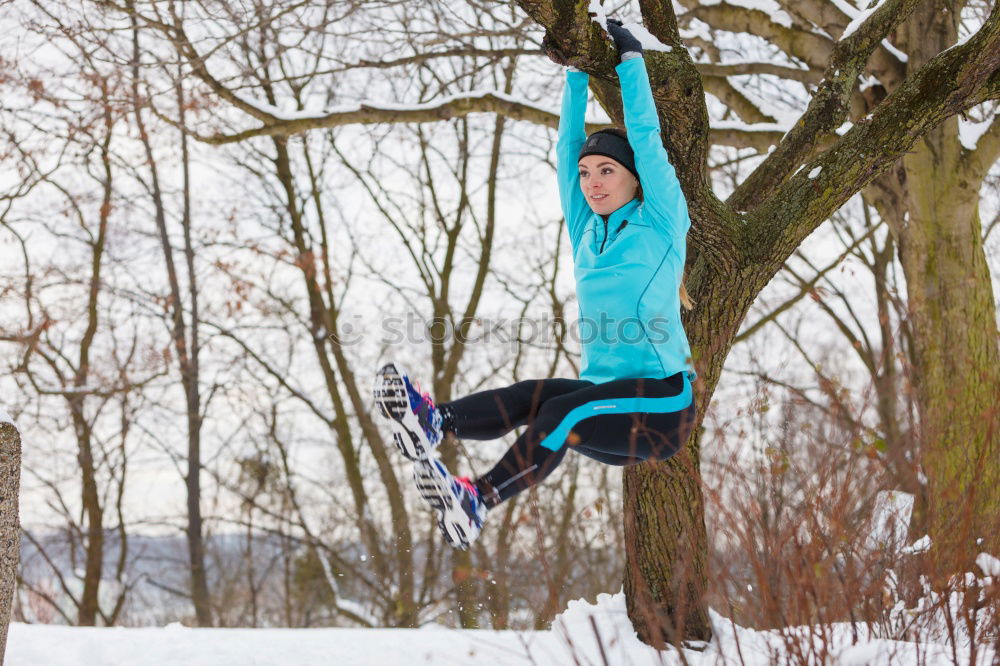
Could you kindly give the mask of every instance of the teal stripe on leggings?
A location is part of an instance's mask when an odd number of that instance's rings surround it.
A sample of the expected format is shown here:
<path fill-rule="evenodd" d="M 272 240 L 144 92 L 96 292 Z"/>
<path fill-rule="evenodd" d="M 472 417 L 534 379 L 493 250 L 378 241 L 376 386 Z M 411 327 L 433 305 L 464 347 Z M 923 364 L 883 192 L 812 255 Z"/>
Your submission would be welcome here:
<path fill-rule="evenodd" d="M 614 413 L 664 413 L 680 411 L 688 407 L 692 401 L 692 388 L 686 372 L 683 376 L 683 389 L 678 395 L 659 398 L 636 397 L 598 400 L 589 402 L 572 409 L 552 432 L 541 441 L 539 445 L 554 451 L 559 449 L 565 441 L 570 431 L 576 424 L 584 419 L 601 414 Z"/>

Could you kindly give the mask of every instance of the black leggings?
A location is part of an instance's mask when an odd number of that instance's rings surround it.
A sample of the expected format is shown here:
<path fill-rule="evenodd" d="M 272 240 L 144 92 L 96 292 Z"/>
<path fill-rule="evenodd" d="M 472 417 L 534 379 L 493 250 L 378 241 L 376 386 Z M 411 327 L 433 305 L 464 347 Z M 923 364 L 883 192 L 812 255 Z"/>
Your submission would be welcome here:
<path fill-rule="evenodd" d="M 459 438 L 477 440 L 497 439 L 518 427 L 528 426 L 494 468 L 474 482 L 490 507 L 540 482 L 550 474 L 561 461 L 568 448 L 606 464 L 624 466 L 648 460 L 664 460 L 674 455 L 684 443 L 693 424 L 695 413 L 691 385 L 682 372 L 663 379 L 625 379 L 596 384 L 589 381 L 558 378 L 522 381 L 504 388 L 480 392 L 440 405 L 447 418 L 447 427 Z"/>

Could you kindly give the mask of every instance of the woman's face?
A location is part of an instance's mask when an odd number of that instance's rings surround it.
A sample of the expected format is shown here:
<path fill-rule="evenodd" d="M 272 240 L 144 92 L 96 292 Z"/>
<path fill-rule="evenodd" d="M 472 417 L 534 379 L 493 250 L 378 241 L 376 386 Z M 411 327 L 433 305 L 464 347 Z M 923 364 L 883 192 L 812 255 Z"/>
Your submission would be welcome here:
<path fill-rule="evenodd" d="M 639 183 L 633 174 L 620 163 L 613 159 L 602 155 L 587 155 L 578 161 L 581 189 L 594 213 L 601 215 L 608 215 L 635 198 Z"/>

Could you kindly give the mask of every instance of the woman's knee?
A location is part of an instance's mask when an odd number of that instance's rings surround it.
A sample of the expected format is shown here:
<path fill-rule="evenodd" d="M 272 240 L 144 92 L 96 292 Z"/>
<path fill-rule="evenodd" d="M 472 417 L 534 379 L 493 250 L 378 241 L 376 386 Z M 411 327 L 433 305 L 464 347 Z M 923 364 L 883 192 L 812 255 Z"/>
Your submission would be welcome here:
<path fill-rule="evenodd" d="M 576 403 L 561 396 L 552 398 L 543 403 L 532 421 L 527 424 L 536 437 L 538 442 L 565 430 L 565 421 Z M 589 440 L 593 419 L 585 419 L 577 424 L 569 424 L 569 429 L 559 443 L 547 442 L 550 446 L 561 446 L 565 443 L 571 446 Z"/>

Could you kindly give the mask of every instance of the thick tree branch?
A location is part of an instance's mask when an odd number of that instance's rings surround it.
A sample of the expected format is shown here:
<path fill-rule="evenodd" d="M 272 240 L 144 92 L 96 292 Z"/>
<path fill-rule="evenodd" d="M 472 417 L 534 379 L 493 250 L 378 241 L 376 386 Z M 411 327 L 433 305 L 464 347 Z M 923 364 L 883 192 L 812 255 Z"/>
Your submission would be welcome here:
<path fill-rule="evenodd" d="M 996 79 L 1000 64 L 1000 8 L 995 6 L 981 29 L 966 42 L 940 53 L 909 78 L 874 111 L 870 119 L 858 123 L 814 163 L 806 166 L 772 193 L 748 218 L 748 247 L 754 248 L 750 260 L 782 261 L 823 221 L 855 194 L 888 168 L 918 140 L 945 119 L 969 107 L 969 99 L 975 99 L 983 85 Z"/>
<path fill-rule="evenodd" d="M 779 4 L 794 18 L 817 27 L 835 39 L 839 39 L 851 21 L 851 17 L 847 16 L 838 5 L 827 0 L 778 0 Z M 906 72 L 905 65 L 888 49 L 881 43 L 870 57 L 866 71 L 875 77 L 889 93 L 895 89 L 905 76 Z"/>
<path fill-rule="evenodd" d="M 543 42 L 543 50 L 555 61 L 590 71 L 598 70 L 609 73 L 618 61 L 617 54 L 611 42 L 605 39 L 599 27 L 588 16 L 588 5 L 581 2 L 572 3 L 556 2 L 549 0 L 518 0 L 517 4 L 538 24 L 546 28 L 546 32 Z"/>
<path fill-rule="evenodd" d="M 638 0 L 644 24 L 651 33 L 660 41 L 673 47 L 683 48 L 678 27 L 677 18 L 674 12 L 672 3 L 668 0 Z"/>
<path fill-rule="evenodd" d="M 558 115 L 544 109 L 526 104 L 518 98 L 493 91 L 483 93 L 449 97 L 435 103 L 415 105 L 408 107 L 384 107 L 363 103 L 356 108 L 297 118 L 277 119 L 263 126 L 233 134 L 195 135 L 200 141 L 212 144 L 228 144 L 259 136 L 286 136 L 315 129 L 336 127 L 346 125 L 359 124 L 436 122 L 465 116 L 471 113 L 491 112 L 515 120 L 524 120 L 554 128 L 558 128 Z M 606 125 L 588 124 L 587 131 L 594 131 Z"/>
<path fill-rule="evenodd" d="M 747 33 L 766 39 L 790 55 L 806 63 L 812 68 L 820 70 L 824 69 L 835 44 L 829 39 L 818 34 L 784 26 L 772 20 L 768 14 L 762 11 L 729 4 L 725 2 L 714 5 L 700 5 L 694 0 L 688 0 L 683 3 L 689 10 L 679 17 L 683 21 L 697 19 L 716 29 L 737 33 Z"/>
<path fill-rule="evenodd" d="M 850 18 L 833 2 L 826 0 L 777 0 L 778 4 L 792 17 L 793 21 L 797 19 L 799 23 L 805 26 L 816 26 L 832 37 L 838 38 L 850 22 Z"/>
<path fill-rule="evenodd" d="M 764 113 L 750 100 L 728 82 L 725 78 L 710 76 L 702 79 L 706 92 L 710 93 L 721 101 L 744 121 L 750 123 L 776 123 L 777 119 Z"/>
<path fill-rule="evenodd" d="M 738 210 L 746 210 L 759 203 L 808 158 L 818 140 L 841 125 L 847 117 L 849 101 L 858 77 L 871 53 L 889 31 L 908 16 L 921 0 L 887 0 L 865 23 L 847 38 L 837 43 L 826 69 L 824 79 L 812 97 L 804 114 L 778 146 L 734 192 L 728 202 Z"/>
<path fill-rule="evenodd" d="M 322 70 L 308 74 L 313 76 L 364 68 L 385 69 L 426 62 L 433 59 L 456 57 L 481 57 L 497 59 L 522 55 L 545 55 L 539 48 L 514 48 L 482 49 L 471 47 L 462 47 L 437 52 L 417 53 L 409 56 L 387 60 L 361 60 L 351 63 L 345 63 L 340 67 L 334 69 Z"/>
<path fill-rule="evenodd" d="M 488 93 L 481 96 L 454 98 L 435 106 L 406 109 L 386 109 L 365 105 L 356 110 L 332 113 L 320 116 L 278 122 L 234 134 L 201 135 L 186 129 L 195 139 L 209 144 L 220 145 L 234 143 L 261 136 L 285 136 L 320 128 L 329 128 L 353 124 L 414 123 L 446 121 L 473 113 L 494 113 L 510 119 L 526 121 L 558 129 L 558 114 Z M 752 148 L 763 154 L 786 134 L 783 130 L 774 128 L 773 123 L 762 123 L 759 129 L 753 127 L 739 128 L 722 125 L 710 129 L 708 135 L 709 143 L 739 148 Z M 604 123 L 587 123 L 585 130 L 589 133 L 612 126 Z M 159 116 L 163 120 L 184 130 L 169 117 Z"/>
<path fill-rule="evenodd" d="M 965 112 L 985 102 L 995 100 L 1000 100 L 1000 68 L 997 68 L 982 84 L 979 88 L 975 90 L 967 97 L 963 99 L 957 113 Z M 993 16 L 991 13 L 991 21 Z"/>
<path fill-rule="evenodd" d="M 771 128 L 764 126 L 759 129 L 751 127 L 728 127 L 726 123 L 720 123 L 717 127 L 712 127 L 709 132 L 708 137 L 711 144 L 736 148 L 752 148 L 762 154 L 767 152 L 770 148 L 778 143 L 785 134 L 784 130 Z"/>
<path fill-rule="evenodd" d="M 771 75 L 786 79 L 793 80 L 806 84 L 818 84 L 822 79 L 822 72 L 814 69 L 801 69 L 762 62 L 755 62 L 724 64 L 698 63 L 694 65 L 703 77 L 724 77 L 742 75 Z"/>
<path fill-rule="evenodd" d="M 1000 117 L 995 117 L 987 130 L 979 139 L 976 144 L 975 150 L 969 152 L 965 157 L 965 163 L 976 173 L 981 181 L 1000 157 Z"/>

